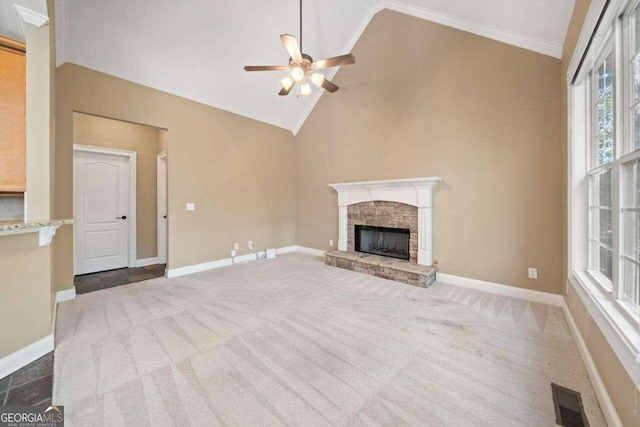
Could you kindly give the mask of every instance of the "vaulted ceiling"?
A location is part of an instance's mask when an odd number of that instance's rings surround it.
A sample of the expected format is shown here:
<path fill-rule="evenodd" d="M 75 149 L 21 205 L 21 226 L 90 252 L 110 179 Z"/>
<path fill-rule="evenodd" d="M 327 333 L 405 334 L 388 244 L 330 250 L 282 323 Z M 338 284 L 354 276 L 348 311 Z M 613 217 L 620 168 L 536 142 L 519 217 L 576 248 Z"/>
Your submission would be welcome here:
<path fill-rule="evenodd" d="M 57 42 L 57 63 L 71 62 L 212 106 L 297 132 L 322 93 L 317 89 L 309 97 L 277 97 L 283 72 L 246 73 L 241 68 L 245 65 L 278 65 L 287 63 L 288 56 L 279 39 L 279 34 L 288 33 L 299 37 L 299 0 L 108 0 L 56 0 Z M 385 8 L 433 21 L 559 58 L 575 0 L 303 0 L 303 50 L 317 59 L 348 53 L 375 14 Z M 326 96 L 339 96 L 350 89 L 346 86 L 335 94 Z"/>

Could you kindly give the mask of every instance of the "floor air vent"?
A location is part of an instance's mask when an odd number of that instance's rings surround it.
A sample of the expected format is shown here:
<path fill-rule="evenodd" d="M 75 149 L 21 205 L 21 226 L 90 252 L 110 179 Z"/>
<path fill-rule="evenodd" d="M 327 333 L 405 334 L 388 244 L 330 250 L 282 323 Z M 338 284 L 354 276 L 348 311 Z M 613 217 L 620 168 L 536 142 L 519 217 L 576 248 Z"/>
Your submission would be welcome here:
<path fill-rule="evenodd" d="M 552 388 L 556 417 L 556 423 L 561 426 L 568 427 L 590 427 L 584 411 L 580 393 L 557 385 L 552 383 Z"/>

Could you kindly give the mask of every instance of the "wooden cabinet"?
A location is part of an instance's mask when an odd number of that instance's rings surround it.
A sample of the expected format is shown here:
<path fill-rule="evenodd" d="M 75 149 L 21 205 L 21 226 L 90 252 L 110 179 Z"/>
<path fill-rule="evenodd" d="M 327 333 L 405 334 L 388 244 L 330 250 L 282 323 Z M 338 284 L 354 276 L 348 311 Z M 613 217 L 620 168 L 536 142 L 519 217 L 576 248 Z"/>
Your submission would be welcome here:
<path fill-rule="evenodd" d="M 23 44 L 0 37 L 0 192 L 7 192 L 18 193 L 26 191 L 26 61 Z"/>

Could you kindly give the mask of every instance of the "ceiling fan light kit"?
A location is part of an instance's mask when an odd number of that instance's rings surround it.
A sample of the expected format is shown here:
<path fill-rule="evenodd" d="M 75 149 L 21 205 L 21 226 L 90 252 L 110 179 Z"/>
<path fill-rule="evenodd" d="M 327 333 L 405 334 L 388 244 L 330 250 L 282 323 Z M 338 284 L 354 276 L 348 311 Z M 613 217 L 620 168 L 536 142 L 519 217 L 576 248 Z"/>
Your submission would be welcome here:
<path fill-rule="evenodd" d="M 298 83 L 299 87 L 299 95 L 306 96 L 311 94 L 312 90 L 309 84 L 309 80 L 319 88 L 321 87 L 332 94 L 337 91 L 339 87 L 327 79 L 323 74 L 315 71 L 329 68 L 353 64 L 355 63 L 355 58 L 352 54 L 348 54 L 330 58 L 314 62 L 312 57 L 302 52 L 301 48 L 302 44 L 302 0 L 300 0 L 300 47 L 295 37 L 284 33 L 280 37 L 284 45 L 290 56 L 288 66 L 244 66 L 245 71 L 288 71 L 289 75 L 280 80 L 282 87 L 279 93 L 280 96 L 287 96 Z"/>

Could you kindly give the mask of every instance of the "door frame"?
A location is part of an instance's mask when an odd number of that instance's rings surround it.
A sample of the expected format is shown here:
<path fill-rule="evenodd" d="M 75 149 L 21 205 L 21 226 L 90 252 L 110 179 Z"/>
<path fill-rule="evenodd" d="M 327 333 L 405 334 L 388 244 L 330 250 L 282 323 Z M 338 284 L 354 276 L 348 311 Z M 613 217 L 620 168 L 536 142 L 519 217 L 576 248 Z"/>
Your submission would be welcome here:
<path fill-rule="evenodd" d="M 168 173 L 167 152 L 163 151 L 157 155 L 157 204 L 156 208 L 157 224 L 157 259 L 160 264 L 167 264 L 168 252 Z M 160 221 L 161 211 L 160 206 L 163 200 L 164 199 L 166 218 L 164 234 L 164 239 L 161 238 L 161 229 L 159 225 Z M 162 169 L 164 172 L 164 196 L 161 195 L 160 183 L 162 178 Z M 161 248 L 161 242 L 163 243 Z"/>
<path fill-rule="evenodd" d="M 74 218 L 77 217 L 76 206 L 77 197 L 76 190 L 76 167 L 75 154 L 78 152 L 104 154 L 126 157 L 128 159 L 129 171 L 129 192 L 128 203 L 129 205 L 127 214 L 129 221 L 127 221 L 128 237 L 128 267 L 132 268 L 137 266 L 137 214 L 136 210 L 137 200 L 137 184 L 136 180 L 137 172 L 137 152 L 131 151 L 83 145 L 73 143 L 73 150 L 74 155 L 73 168 L 73 204 Z M 73 243 L 74 247 L 74 276 L 77 271 L 77 260 L 75 247 L 76 243 L 74 235 Z"/>

